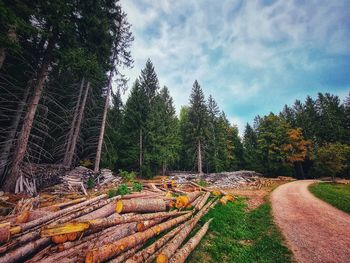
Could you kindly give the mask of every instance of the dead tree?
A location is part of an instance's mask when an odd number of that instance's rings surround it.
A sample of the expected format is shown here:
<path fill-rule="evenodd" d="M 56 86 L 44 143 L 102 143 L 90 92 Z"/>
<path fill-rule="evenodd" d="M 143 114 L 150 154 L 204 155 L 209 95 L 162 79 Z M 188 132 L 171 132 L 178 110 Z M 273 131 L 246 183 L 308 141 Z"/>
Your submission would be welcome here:
<path fill-rule="evenodd" d="M 66 149 L 63 162 L 63 165 L 68 166 L 70 166 L 68 162 L 69 151 L 70 151 L 75 130 L 75 125 L 78 117 L 80 104 L 84 86 L 85 79 L 83 78 L 80 86 L 79 93 L 76 105 L 74 112 L 73 118 L 70 129 L 66 145 Z"/>
<path fill-rule="evenodd" d="M 96 154 L 95 162 L 94 171 L 97 172 L 99 171 L 99 167 L 100 163 L 102 149 L 104 136 L 106 122 L 109 104 L 111 94 L 112 90 L 112 85 L 113 71 L 112 69 L 109 76 L 107 94 L 106 96 L 103 114 L 101 127 L 99 137 L 97 149 Z"/>
<path fill-rule="evenodd" d="M 40 67 L 38 71 L 37 77 L 34 86 L 34 91 L 32 96 L 28 104 L 28 108 L 25 115 L 20 133 L 18 138 L 16 147 L 14 152 L 11 170 L 4 183 L 3 188 L 6 191 L 13 191 L 15 186 L 15 182 L 20 175 L 20 166 L 22 162 L 25 155 L 36 111 L 42 94 L 48 73 L 52 58 L 52 52 L 54 47 L 55 41 L 55 37 L 52 37 L 49 41 Z"/>
<path fill-rule="evenodd" d="M 72 167 L 73 158 L 75 153 L 76 147 L 77 142 L 83 117 L 87 99 L 87 96 L 89 92 L 90 86 L 90 82 L 88 82 L 85 91 L 84 96 L 82 101 L 81 106 L 79 110 L 79 114 L 74 128 L 74 131 L 70 147 L 68 152 L 67 161 L 66 165 L 70 167 L 71 165 Z"/>
<path fill-rule="evenodd" d="M 3 180 L 5 170 L 5 168 L 9 159 L 10 153 L 18 128 L 22 115 L 25 106 L 29 95 L 30 89 L 30 82 L 29 82 L 24 92 L 23 96 L 22 101 L 18 104 L 15 116 L 14 117 L 10 126 L 8 135 L 7 136 L 6 141 L 2 149 L 1 148 L 0 163 L 0 176 L 3 176 L 2 178 Z"/>

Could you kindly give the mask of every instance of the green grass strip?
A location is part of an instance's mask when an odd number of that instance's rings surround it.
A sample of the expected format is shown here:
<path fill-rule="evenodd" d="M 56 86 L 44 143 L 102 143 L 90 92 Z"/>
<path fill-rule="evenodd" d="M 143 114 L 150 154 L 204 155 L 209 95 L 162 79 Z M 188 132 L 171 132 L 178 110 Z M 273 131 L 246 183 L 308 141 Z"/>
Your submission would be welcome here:
<path fill-rule="evenodd" d="M 350 185 L 339 184 L 333 183 L 318 183 L 311 185 L 309 188 L 312 193 L 317 197 L 324 201 L 345 212 L 350 214 Z"/>
<path fill-rule="evenodd" d="M 199 222 L 201 226 L 210 218 L 214 219 L 211 223 L 208 232 L 194 252 L 188 258 L 187 262 L 235 262 L 239 263 L 260 262 L 282 263 L 291 262 L 291 252 L 282 243 L 282 238 L 272 220 L 270 204 L 266 203 L 254 210 L 249 212 L 246 211 L 246 205 L 244 199 L 239 199 L 233 203 L 229 202 L 226 206 L 219 204 L 213 209 Z"/>

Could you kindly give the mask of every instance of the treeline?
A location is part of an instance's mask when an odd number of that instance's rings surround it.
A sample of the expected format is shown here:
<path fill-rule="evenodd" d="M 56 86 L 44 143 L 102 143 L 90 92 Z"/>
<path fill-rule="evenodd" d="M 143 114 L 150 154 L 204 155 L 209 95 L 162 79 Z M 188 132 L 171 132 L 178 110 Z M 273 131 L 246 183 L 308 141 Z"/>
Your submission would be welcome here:
<path fill-rule="evenodd" d="M 270 175 L 293 175 L 299 178 L 311 178 L 323 176 L 350 176 L 350 94 L 342 104 L 339 97 L 328 93 L 325 94 L 319 93 L 317 99 L 315 100 L 308 96 L 304 103 L 298 100 L 291 106 L 285 105 L 282 111 L 277 115 L 271 113 L 265 117 L 256 116 L 253 126 L 246 125 L 243 141 L 244 142 L 245 168 L 255 170 Z"/>
<path fill-rule="evenodd" d="M 325 176 L 348 176 L 350 159 L 350 97 L 343 103 L 334 95 L 320 93 L 315 101 L 309 96 L 304 103 L 297 100 L 292 107 L 286 105 L 281 113 L 277 115 L 271 113 L 266 116 L 255 118 L 253 126 L 247 124 L 242 140 L 238 134 L 238 128 L 227 120 L 225 113 L 220 111 L 212 95 L 206 99 L 200 86 L 196 80 L 193 85 L 188 106 L 183 106 L 177 118 L 172 100 L 167 87 L 160 88 L 157 75 L 151 61 L 149 59 L 139 77 L 135 82 L 124 106 L 118 93 L 114 97 L 113 107 L 109 110 L 106 149 L 103 155 L 103 165 L 115 170 L 138 170 L 143 177 L 150 177 L 156 174 L 164 174 L 166 170 L 188 170 L 203 173 L 239 170 L 240 169 L 254 170 L 270 176 L 287 175 L 302 178 Z"/>
<path fill-rule="evenodd" d="M 109 124 L 107 129 L 106 148 L 102 159 L 103 165 L 115 170 L 132 170 L 139 171 L 142 176 L 148 178 L 157 174 L 163 174 L 168 170 L 186 170 L 204 172 L 216 172 L 243 169 L 243 146 L 239 137 L 237 127 L 230 124 L 224 113 L 220 111 L 215 101 L 211 96 L 206 100 L 198 81 L 194 82 L 188 107 L 182 107 L 179 117 L 177 117 L 172 98 L 167 87 L 161 88 L 152 62 L 148 60 L 138 79 L 134 83 L 127 101 L 123 104 L 119 93 L 113 96 L 113 107 L 109 110 L 108 119 Z"/>
<path fill-rule="evenodd" d="M 118 0 L 74 1 L 51 0 L 47 1 L 22 1 L 0 0 L 0 159 L 0 178 L 4 190 L 14 190 L 16 180 L 21 176 L 26 163 L 58 163 L 70 167 L 77 165 L 83 158 L 94 160 L 98 171 L 106 116 L 111 94 L 112 79 L 117 79 L 119 85 L 125 84 L 126 79 L 119 71 L 121 67 L 129 67 L 133 63 L 129 50 L 133 38 L 127 18 L 120 5 Z"/>

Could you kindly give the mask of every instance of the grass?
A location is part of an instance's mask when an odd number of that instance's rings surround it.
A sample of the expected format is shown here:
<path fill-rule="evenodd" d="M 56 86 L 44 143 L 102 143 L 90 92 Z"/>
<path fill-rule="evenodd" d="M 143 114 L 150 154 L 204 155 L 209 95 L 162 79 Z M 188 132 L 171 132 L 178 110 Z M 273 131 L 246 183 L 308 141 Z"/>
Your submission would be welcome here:
<path fill-rule="evenodd" d="M 350 214 L 350 185 L 339 184 L 333 183 L 316 183 L 318 184 L 314 184 L 309 187 L 310 191 L 317 197 L 326 202 L 341 210 Z"/>
<path fill-rule="evenodd" d="M 270 204 L 266 203 L 256 209 L 251 211 L 247 211 L 244 199 L 238 199 L 233 203 L 229 203 L 225 206 L 219 204 L 206 215 L 200 222 L 202 226 L 209 218 L 214 218 L 206 235 L 198 246 L 188 259 L 187 262 L 194 262 L 198 263 L 205 262 L 235 262 L 239 263 L 260 262 L 282 263 L 291 262 L 291 252 L 282 243 L 282 238 L 272 220 Z"/>

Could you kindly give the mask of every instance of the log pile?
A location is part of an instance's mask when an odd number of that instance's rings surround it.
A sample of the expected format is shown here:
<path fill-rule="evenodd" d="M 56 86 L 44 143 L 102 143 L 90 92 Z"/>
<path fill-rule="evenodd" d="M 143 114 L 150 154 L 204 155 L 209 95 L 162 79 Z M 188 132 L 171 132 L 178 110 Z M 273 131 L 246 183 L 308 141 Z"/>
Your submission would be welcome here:
<path fill-rule="evenodd" d="M 206 174 L 202 176 L 202 180 L 209 184 L 210 184 L 211 188 L 221 188 L 219 189 L 228 188 L 237 188 L 244 184 L 248 184 L 255 181 L 259 179 L 262 175 L 253 171 L 237 171 L 235 172 L 228 172 L 214 173 Z M 183 183 L 187 183 L 195 181 L 199 179 L 199 175 L 192 173 L 183 173 L 177 172 L 175 173 L 170 173 L 170 178 L 180 184 Z"/>
<path fill-rule="evenodd" d="M 205 234 L 208 228 L 209 221 L 186 243 L 186 239 L 194 230 L 200 219 L 214 206 L 218 203 L 219 198 L 193 184 L 176 185 L 173 181 L 167 180 L 144 182 L 142 192 L 134 193 L 108 198 L 107 194 L 98 194 L 94 197 L 95 191 L 88 191 L 89 197 L 69 194 L 59 196 L 45 193 L 41 193 L 38 197 L 22 201 L 12 215 L 5 216 L 0 218 L 0 262 L 104 262 L 110 260 L 110 262 L 151 262 L 155 259 L 159 262 L 183 262 Z M 148 242 L 153 239 L 153 243 Z"/>

